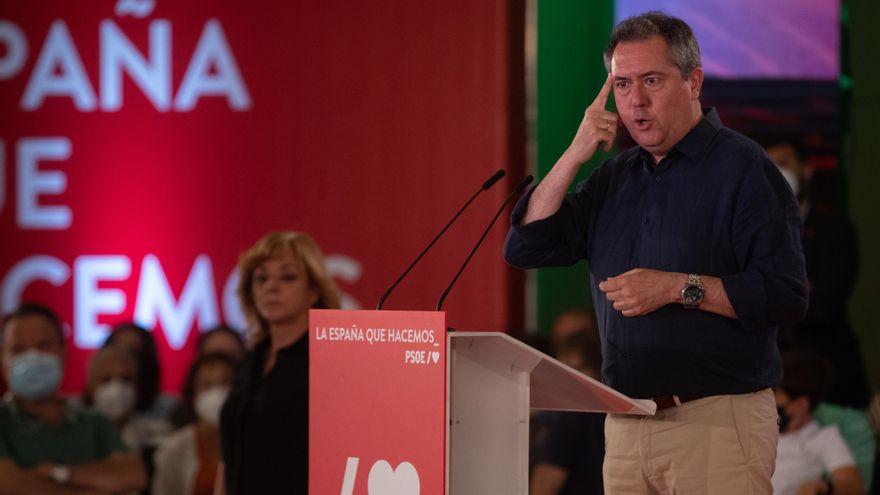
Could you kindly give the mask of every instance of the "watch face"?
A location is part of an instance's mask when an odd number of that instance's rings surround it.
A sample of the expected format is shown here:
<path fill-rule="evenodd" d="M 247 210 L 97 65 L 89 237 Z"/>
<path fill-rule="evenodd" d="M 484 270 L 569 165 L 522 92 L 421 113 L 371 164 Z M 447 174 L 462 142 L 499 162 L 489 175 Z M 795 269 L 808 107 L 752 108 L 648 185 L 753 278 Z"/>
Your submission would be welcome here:
<path fill-rule="evenodd" d="M 701 287 L 694 285 L 690 285 L 685 287 L 682 295 L 685 302 L 690 304 L 698 302 L 702 299 L 704 291 Z"/>

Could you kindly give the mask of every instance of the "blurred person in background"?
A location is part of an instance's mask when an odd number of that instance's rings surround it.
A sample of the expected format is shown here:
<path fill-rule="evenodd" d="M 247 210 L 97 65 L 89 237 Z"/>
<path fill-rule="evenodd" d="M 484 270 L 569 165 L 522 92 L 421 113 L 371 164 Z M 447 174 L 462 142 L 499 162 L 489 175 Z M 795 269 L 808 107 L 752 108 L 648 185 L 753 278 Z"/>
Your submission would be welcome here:
<path fill-rule="evenodd" d="M 833 371 L 825 358 L 816 354 L 799 351 L 783 353 L 784 377 L 780 385 L 773 388 L 780 421 L 780 434 L 777 450 L 776 469 L 772 478 L 774 495 L 811 495 L 816 494 L 857 495 L 865 493 L 864 485 L 852 453 L 835 425 L 821 426 L 814 418 L 814 412 L 829 388 Z"/>
<path fill-rule="evenodd" d="M 236 366 L 244 356 L 246 350 L 244 340 L 239 332 L 226 325 L 219 325 L 200 335 L 197 351 L 195 358 L 197 360 L 203 356 L 214 354 L 223 354 L 229 357 Z M 186 404 L 185 400 L 178 403 L 169 418 L 173 428 L 177 429 L 195 422 L 197 418 L 194 409 Z"/>
<path fill-rule="evenodd" d="M 126 417 L 120 426 L 123 439 L 129 447 L 138 451 L 147 470 L 148 480 L 152 480 L 154 452 L 160 441 L 172 431 L 171 415 L 176 407 L 176 401 L 172 396 L 160 393 L 161 369 L 155 343 L 152 333 L 144 328 L 132 323 L 125 323 L 114 327 L 103 344 L 101 350 L 112 347 L 126 350 L 134 358 L 133 362 L 137 371 L 134 411 Z M 114 351 L 114 361 L 118 361 L 120 355 Z"/>
<path fill-rule="evenodd" d="M 580 308 L 571 308 L 562 312 L 556 316 L 551 327 L 550 337 L 552 350 L 557 355 L 563 341 L 572 335 L 580 333 L 590 333 L 598 336 L 598 329 L 595 316 L 591 311 Z"/>
<path fill-rule="evenodd" d="M 155 343 L 151 332 L 133 323 L 127 323 L 114 327 L 102 347 L 112 346 L 120 346 L 129 350 L 136 357 L 138 370 L 138 393 L 135 408 L 138 414 L 144 417 L 150 416 L 167 420 L 177 403 L 172 396 L 160 394 L 161 370 Z"/>
<path fill-rule="evenodd" d="M 221 452 L 219 421 L 221 408 L 228 396 L 236 368 L 236 362 L 226 353 L 210 353 L 199 356 L 190 367 L 182 393 L 181 404 L 195 420 L 165 439 L 160 445 L 155 456 L 155 472 L 152 486 L 154 495 L 210 495 L 214 492 Z"/>
<path fill-rule="evenodd" d="M 308 351 L 309 309 L 336 309 L 340 307 L 340 297 L 335 284 L 326 272 L 320 248 L 309 235 L 297 232 L 275 232 L 265 236 L 244 254 L 239 262 L 240 278 L 238 293 L 242 307 L 251 326 L 251 349 L 243 360 L 221 415 L 224 484 L 220 489 L 234 495 L 254 493 L 308 493 L 308 424 L 309 374 Z"/>
<path fill-rule="evenodd" d="M 137 360 L 128 348 L 111 345 L 103 347 L 94 354 L 88 364 L 86 389 L 83 394 L 83 403 L 108 417 L 115 422 L 127 447 L 140 453 L 148 469 L 148 473 L 152 473 L 152 455 L 159 442 L 171 432 L 171 426 L 167 419 L 151 414 L 145 414 L 136 410 L 137 397 L 141 395 Z"/>
<path fill-rule="evenodd" d="M 121 431 L 134 415 L 138 389 L 137 385 L 138 373 L 137 363 L 133 354 L 127 349 L 120 347 L 110 346 L 99 349 L 89 360 L 87 369 L 86 386 L 82 396 L 83 405 L 90 407 L 112 420 Z M 141 446 L 135 437 L 127 438 L 123 435 L 125 443 L 131 448 L 136 449 Z"/>
<path fill-rule="evenodd" d="M 66 354 L 65 341 L 60 321 L 50 309 L 35 304 L 24 304 L 2 320 L 0 327 L 4 375 L 11 389 L 0 405 L 0 494 L 61 494 L 116 493 L 142 489 L 147 485 L 147 474 L 137 454 L 127 451 L 117 430 L 110 420 L 98 413 L 80 408 L 64 400 L 59 394 Z"/>
<path fill-rule="evenodd" d="M 562 411 L 540 411 L 536 423 L 541 430 L 537 436 L 539 442 L 535 450 L 535 462 L 530 481 L 530 495 L 602 494 L 603 490 L 602 466 L 604 459 L 604 426 L 606 415 L 601 413 L 566 412 Z M 560 361 L 594 379 L 600 380 L 602 358 L 599 337 L 596 332 L 583 331 L 570 334 L 559 342 L 557 354 Z"/>
<path fill-rule="evenodd" d="M 827 201 L 816 201 L 812 198 L 814 171 L 802 144 L 796 140 L 782 140 L 765 147 L 768 155 L 785 177 L 799 201 L 804 221 L 803 245 L 809 288 L 809 305 L 805 318 L 794 327 L 781 329 L 779 336 L 780 349 L 801 349 L 825 355 L 834 367 L 836 379 L 826 398 L 831 403 L 862 409 L 868 406 L 869 388 L 858 340 L 849 323 L 848 302 L 854 287 L 858 270 L 858 243 L 855 229 L 846 217 L 835 211 Z"/>
<path fill-rule="evenodd" d="M 226 354 L 236 363 L 240 362 L 246 352 L 246 348 L 244 340 L 239 332 L 229 326 L 223 325 L 219 325 L 209 330 L 201 335 L 198 344 L 197 357 L 212 354 Z"/>

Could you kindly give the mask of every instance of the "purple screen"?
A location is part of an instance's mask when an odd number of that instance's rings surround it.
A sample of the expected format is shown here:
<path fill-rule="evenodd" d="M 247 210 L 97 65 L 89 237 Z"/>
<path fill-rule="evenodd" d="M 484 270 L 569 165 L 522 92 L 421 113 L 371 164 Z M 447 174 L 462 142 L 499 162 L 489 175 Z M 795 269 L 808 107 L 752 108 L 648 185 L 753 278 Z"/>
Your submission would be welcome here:
<path fill-rule="evenodd" d="M 694 29 L 701 49 L 703 66 L 707 76 L 719 78 L 767 78 L 835 80 L 839 73 L 839 0 L 804 0 L 779 2 L 772 0 L 616 0 L 616 21 L 650 10 L 659 10 L 682 19 Z"/>

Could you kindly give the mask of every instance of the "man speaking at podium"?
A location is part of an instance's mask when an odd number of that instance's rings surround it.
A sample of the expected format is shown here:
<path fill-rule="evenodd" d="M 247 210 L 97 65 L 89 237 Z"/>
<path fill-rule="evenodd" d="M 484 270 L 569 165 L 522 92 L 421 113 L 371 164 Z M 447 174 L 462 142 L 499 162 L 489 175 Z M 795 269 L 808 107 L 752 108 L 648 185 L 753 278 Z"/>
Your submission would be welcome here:
<path fill-rule="evenodd" d="M 520 268 L 572 265 L 582 258 L 590 262 L 590 283 L 602 341 L 604 383 L 632 397 L 655 400 L 658 412 L 652 417 L 609 415 L 606 424 L 606 454 L 603 471 L 606 493 L 771 494 L 778 431 L 776 407 L 771 387 L 781 380 L 781 364 L 776 345 L 776 327 L 797 323 L 806 311 L 807 291 L 798 206 L 788 185 L 758 144 L 722 125 L 715 109 L 701 109 L 700 94 L 703 77 L 698 44 L 688 24 L 656 11 L 625 19 L 614 30 L 604 57 L 609 76 L 585 114 L 572 142 L 544 179 L 515 208 L 505 247 L 505 259 Z M 621 121 L 638 145 L 606 161 L 572 193 L 566 193 L 580 167 L 591 158 L 599 146 L 610 149 Z M 606 102 L 613 91 L 618 113 L 606 110 Z"/>

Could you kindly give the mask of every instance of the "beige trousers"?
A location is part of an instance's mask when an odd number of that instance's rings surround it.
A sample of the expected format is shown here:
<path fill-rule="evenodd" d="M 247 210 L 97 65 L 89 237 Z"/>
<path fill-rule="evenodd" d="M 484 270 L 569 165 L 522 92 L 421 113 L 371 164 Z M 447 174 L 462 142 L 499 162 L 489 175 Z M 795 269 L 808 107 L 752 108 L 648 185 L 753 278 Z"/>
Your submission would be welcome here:
<path fill-rule="evenodd" d="M 771 479 L 775 466 L 778 431 L 776 405 L 771 389 L 747 394 L 711 396 L 658 412 L 655 416 L 608 415 L 605 426 L 606 451 L 603 471 L 605 494 L 733 495 L 772 494 Z"/>

